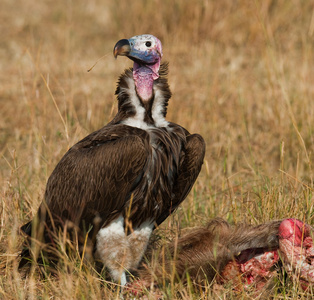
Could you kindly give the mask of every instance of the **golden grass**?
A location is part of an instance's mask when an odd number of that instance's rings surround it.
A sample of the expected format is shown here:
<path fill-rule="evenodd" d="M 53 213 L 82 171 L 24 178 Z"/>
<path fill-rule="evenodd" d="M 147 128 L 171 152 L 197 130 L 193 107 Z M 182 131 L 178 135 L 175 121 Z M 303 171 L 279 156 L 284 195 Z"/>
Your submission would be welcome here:
<path fill-rule="evenodd" d="M 184 126 L 191 132 L 200 132 L 207 144 L 206 159 L 201 173 L 193 190 L 175 215 L 165 221 L 162 228 L 173 229 L 203 224 L 211 217 L 219 216 L 233 222 L 246 222 L 255 224 L 272 219 L 297 217 L 313 225 L 314 83 L 314 6 L 313 1 L 284 0 L 248 1 L 207 1 L 203 0 L 127 1 L 92 0 L 88 1 L 41 1 L 3 0 L 0 11 L 2 36 L 0 43 L 0 177 L 1 184 L 0 205 L 0 263 L 3 270 L 0 279 L 0 298 L 7 299 L 81 299 L 107 299 L 119 296 L 90 268 L 81 268 L 77 262 L 68 260 L 72 273 L 60 269 L 57 276 L 39 280 L 35 275 L 26 280 L 21 278 L 14 265 L 8 263 L 18 252 L 21 240 L 17 233 L 18 227 L 34 215 L 43 196 L 46 181 L 56 164 L 71 145 L 108 122 L 116 112 L 115 87 L 119 74 L 132 64 L 126 59 L 113 60 L 112 49 L 117 40 L 144 33 L 154 34 L 162 40 L 164 47 L 164 59 L 170 62 L 169 79 L 173 94 L 169 108 L 168 119 Z M 164 287 L 162 291 L 168 298 L 190 299 L 211 298 L 212 290 L 208 287 L 205 293 L 190 285 L 183 287 L 178 284 Z M 304 294 L 295 281 L 276 294 L 275 299 L 312 298 L 312 293 Z M 230 289 L 221 290 L 221 299 L 235 298 Z M 88 73 L 88 69 L 103 55 L 107 55 Z M 242 299 L 250 298 L 243 292 Z"/>

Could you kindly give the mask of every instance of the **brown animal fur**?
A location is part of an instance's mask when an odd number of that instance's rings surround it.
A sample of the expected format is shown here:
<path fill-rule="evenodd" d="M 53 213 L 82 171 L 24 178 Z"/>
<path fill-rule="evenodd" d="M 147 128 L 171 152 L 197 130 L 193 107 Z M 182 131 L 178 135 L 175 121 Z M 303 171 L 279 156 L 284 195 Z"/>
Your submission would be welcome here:
<path fill-rule="evenodd" d="M 187 272 L 193 280 L 201 284 L 212 281 L 216 276 L 220 274 L 229 261 L 236 259 L 240 261 L 248 259 L 259 253 L 269 250 L 277 249 L 279 245 L 278 242 L 278 227 L 282 221 L 273 221 L 262 225 L 254 226 L 242 224 L 236 226 L 232 226 L 222 219 L 217 218 L 209 222 L 206 227 L 194 228 L 168 245 L 160 252 L 157 263 L 152 263 L 147 266 L 144 262 L 138 272 L 140 277 L 148 283 L 154 281 L 158 283 L 162 279 L 170 280 L 175 269 L 176 279 L 185 280 Z"/>

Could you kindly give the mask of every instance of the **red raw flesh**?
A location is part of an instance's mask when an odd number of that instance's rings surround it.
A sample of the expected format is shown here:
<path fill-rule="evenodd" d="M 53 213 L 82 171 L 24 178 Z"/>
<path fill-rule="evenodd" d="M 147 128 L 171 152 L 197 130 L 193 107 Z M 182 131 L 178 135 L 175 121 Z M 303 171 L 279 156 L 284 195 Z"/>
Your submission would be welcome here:
<path fill-rule="evenodd" d="M 279 258 L 277 251 L 268 251 L 261 254 L 257 255 L 250 259 L 245 262 L 241 263 L 235 260 L 228 263 L 221 275 L 223 279 L 218 283 L 233 282 L 235 285 L 235 289 L 246 289 L 253 286 L 258 290 L 262 289 L 265 285 L 276 273 L 275 271 L 271 270 L 274 265 L 278 262 Z M 251 250 L 254 251 L 254 249 Z"/>
<path fill-rule="evenodd" d="M 303 289 L 307 289 L 309 285 L 314 283 L 314 254 L 313 241 L 311 235 L 310 237 L 311 230 L 310 226 L 298 220 L 294 219 L 285 219 L 281 224 L 279 228 L 279 243 L 280 251 L 282 255 L 285 267 L 288 273 L 292 276 L 299 280 Z"/>
<path fill-rule="evenodd" d="M 238 260 L 231 261 L 226 266 L 217 282 L 221 284 L 228 282 L 232 282 L 235 290 L 242 288 L 246 289 L 253 287 L 259 290 L 263 288 L 269 279 L 276 274 L 276 271 L 272 271 L 272 267 L 278 262 L 279 258 L 278 252 L 279 252 L 287 271 L 291 276 L 300 281 L 302 288 L 307 289 L 309 285 L 314 283 L 314 250 L 312 237 L 310 235 L 312 231 L 310 226 L 297 219 L 286 219 L 280 224 L 278 233 L 279 237 L 279 249 L 274 251 L 267 251 L 257 255 L 254 253 L 256 249 L 248 249 L 242 252 Z"/>

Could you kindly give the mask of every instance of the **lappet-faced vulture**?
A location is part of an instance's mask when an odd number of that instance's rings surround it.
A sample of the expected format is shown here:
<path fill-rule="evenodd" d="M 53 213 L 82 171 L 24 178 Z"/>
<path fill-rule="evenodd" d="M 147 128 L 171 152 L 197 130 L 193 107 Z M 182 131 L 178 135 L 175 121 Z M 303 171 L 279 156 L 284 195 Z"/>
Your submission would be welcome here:
<path fill-rule="evenodd" d="M 118 112 L 111 122 L 102 128 L 90 134 L 69 149 L 57 165 L 48 180 L 44 199 L 35 218 L 37 222 L 30 222 L 22 226 L 22 230 L 28 235 L 39 239 L 41 234 L 43 243 L 53 245 L 57 232 L 74 230 L 79 243 L 87 237 L 96 250 L 97 254 L 108 269 L 114 280 L 124 285 L 126 281 L 125 270 L 136 268 L 144 253 L 152 230 L 169 216 L 187 196 L 200 172 L 204 157 L 205 145 L 203 138 L 197 134 L 191 134 L 181 126 L 166 120 L 167 107 L 171 94 L 167 79 L 168 63 L 161 64 L 162 52 L 161 42 L 154 36 L 146 34 L 118 41 L 114 48 L 114 56 L 126 56 L 134 62 L 133 68 L 127 69 L 119 78 L 116 93 L 118 101 Z M 31 255 L 30 247 L 23 249 L 20 266 L 23 266 Z"/>

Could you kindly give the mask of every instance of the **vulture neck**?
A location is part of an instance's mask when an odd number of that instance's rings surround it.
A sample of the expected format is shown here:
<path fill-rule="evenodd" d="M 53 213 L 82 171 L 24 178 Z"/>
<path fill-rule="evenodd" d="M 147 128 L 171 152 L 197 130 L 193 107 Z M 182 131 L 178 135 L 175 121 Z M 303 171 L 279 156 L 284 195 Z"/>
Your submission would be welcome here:
<path fill-rule="evenodd" d="M 171 96 L 171 94 L 167 79 L 168 67 L 168 63 L 164 63 L 160 65 L 159 74 L 152 71 L 152 69 L 145 66 L 139 66 L 138 68 L 126 70 L 119 78 L 116 94 L 118 99 L 118 113 L 112 121 L 111 123 L 115 124 L 119 123 L 146 130 L 150 128 L 163 127 L 167 127 L 168 123 L 165 119 L 167 111 L 168 102 Z M 150 69 L 148 70 L 142 68 L 144 68 Z"/>
<path fill-rule="evenodd" d="M 142 65 L 136 62 L 134 62 L 133 71 L 133 76 L 136 88 L 137 93 L 143 102 L 148 102 L 153 96 L 153 86 L 154 80 L 158 79 L 159 77 L 159 73 L 158 73 L 160 66 L 160 62 L 157 63 L 152 65 Z"/>

